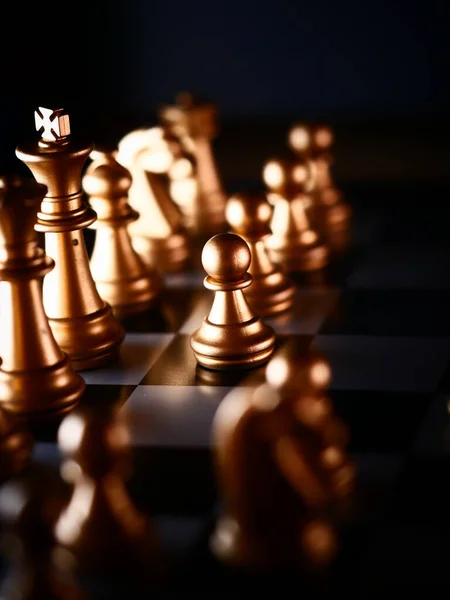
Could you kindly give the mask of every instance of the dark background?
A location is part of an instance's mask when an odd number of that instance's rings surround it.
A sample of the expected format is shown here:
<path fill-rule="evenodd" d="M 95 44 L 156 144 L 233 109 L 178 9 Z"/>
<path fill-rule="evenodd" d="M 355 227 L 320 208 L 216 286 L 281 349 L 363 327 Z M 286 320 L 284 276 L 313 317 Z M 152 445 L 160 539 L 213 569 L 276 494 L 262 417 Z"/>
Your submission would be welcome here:
<path fill-rule="evenodd" d="M 337 165 L 343 178 L 399 178 L 406 177 L 447 179 L 449 162 L 448 141 L 450 114 L 450 11 L 448 2 L 367 1 L 253 2 L 233 0 L 223 3 L 202 0 L 157 2 L 119 1 L 97 3 L 84 1 L 71 3 L 42 3 L 28 7 L 10 4 L 2 9 L 1 64 L 1 125 L 0 158 L 3 172 L 22 169 L 13 151 L 18 143 L 35 135 L 33 112 L 38 105 L 66 108 L 71 114 L 72 131 L 89 135 L 94 142 L 116 141 L 131 128 L 155 123 L 157 106 L 173 100 L 178 91 L 189 90 L 206 95 L 216 102 L 220 110 L 221 134 L 216 143 L 227 177 L 243 177 L 245 169 L 256 177 L 263 159 L 284 147 L 287 126 L 296 119 L 320 119 L 335 125 Z"/>

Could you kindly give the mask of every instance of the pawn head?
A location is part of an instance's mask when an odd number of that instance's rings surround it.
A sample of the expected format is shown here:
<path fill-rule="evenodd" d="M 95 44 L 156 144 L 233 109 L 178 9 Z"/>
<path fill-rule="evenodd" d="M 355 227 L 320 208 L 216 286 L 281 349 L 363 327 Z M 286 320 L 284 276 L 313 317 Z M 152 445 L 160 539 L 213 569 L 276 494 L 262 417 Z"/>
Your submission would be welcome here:
<path fill-rule="evenodd" d="M 309 125 L 300 123 L 297 123 L 292 126 L 288 132 L 288 145 L 294 152 L 299 154 L 304 153 L 310 150 L 312 142 L 312 133 L 311 129 Z"/>
<path fill-rule="evenodd" d="M 225 211 L 226 220 L 235 233 L 245 236 L 252 236 L 265 235 L 271 232 L 269 225 L 272 215 L 273 209 L 264 193 L 247 193 L 243 192 L 235 194 L 228 199 Z"/>
<path fill-rule="evenodd" d="M 332 145 L 334 141 L 333 131 L 329 126 L 322 124 L 296 123 L 288 130 L 288 145 L 297 154 L 313 153 L 328 150 Z"/>
<path fill-rule="evenodd" d="M 329 126 L 325 125 L 319 125 L 315 128 L 313 137 L 314 145 L 318 150 L 328 150 L 332 145 L 334 141 L 333 131 Z"/>
<path fill-rule="evenodd" d="M 247 271 L 251 262 L 251 252 L 246 242 L 239 236 L 233 233 L 221 233 L 214 236 L 208 240 L 203 249 L 201 258 L 203 267 L 210 277 L 219 281 L 237 281 L 241 279 Z"/>
<path fill-rule="evenodd" d="M 300 157 L 293 159 L 286 159 L 274 158 L 270 160 L 264 165 L 263 172 L 263 180 L 270 191 L 280 194 L 288 198 L 294 197 L 297 193 L 308 192 L 314 187 L 315 181 L 315 169 L 313 161 L 305 157 Z"/>
<path fill-rule="evenodd" d="M 96 149 L 91 152 L 90 157 L 92 161 L 82 179 L 82 185 L 85 192 L 90 196 L 94 196 L 104 198 L 119 198 L 125 196 L 131 186 L 132 180 L 130 171 L 119 163 L 116 159 L 117 154 L 117 150 L 102 150 Z"/>

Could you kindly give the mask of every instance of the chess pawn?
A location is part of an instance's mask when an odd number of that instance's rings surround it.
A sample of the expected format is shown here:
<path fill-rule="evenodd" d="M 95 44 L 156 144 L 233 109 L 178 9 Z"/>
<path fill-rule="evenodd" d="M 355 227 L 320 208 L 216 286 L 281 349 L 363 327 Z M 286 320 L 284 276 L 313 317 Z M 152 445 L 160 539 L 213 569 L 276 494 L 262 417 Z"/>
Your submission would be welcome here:
<path fill-rule="evenodd" d="M 140 570 L 144 564 L 149 566 L 155 553 L 155 535 L 151 521 L 134 506 L 126 488 L 126 482 L 131 473 L 131 450 L 128 427 L 122 413 L 117 408 L 101 406 L 95 407 L 81 407 L 66 416 L 59 427 L 57 439 L 62 458 L 61 475 L 73 487 L 71 497 L 57 519 L 54 530 L 58 546 L 57 555 L 61 565 L 70 564 L 76 573 L 99 576 L 125 574 Z"/>
<path fill-rule="evenodd" d="M 128 226 L 134 248 L 146 263 L 163 272 L 175 272 L 184 269 L 190 261 L 190 245 L 187 233 L 183 225 L 181 212 L 169 194 L 168 187 L 165 177 L 173 158 L 169 148 L 162 143 L 163 131 L 159 128 L 140 128 L 127 133 L 118 143 L 117 161 L 130 171 L 132 180 L 128 195 L 129 204 L 139 213 L 140 217 Z"/>
<path fill-rule="evenodd" d="M 351 208 L 344 200 L 342 192 L 338 189 L 333 181 L 330 170 L 333 163 L 331 148 L 334 141 L 333 129 L 325 125 L 302 124 L 298 123 L 292 126 L 288 133 L 288 143 L 291 149 L 299 156 L 306 156 L 315 163 L 316 177 L 313 193 L 314 204 L 312 209 L 314 218 L 319 229 L 327 234 L 346 230 L 350 227 L 351 215 Z"/>
<path fill-rule="evenodd" d="M 128 170 L 117 162 L 114 151 L 104 151 L 94 150 L 91 154 L 92 162 L 87 169 L 82 180 L 83 189 L 87 193 L 90 204 L 97 213 L 97 219 L 90 227 L 96 229 L 96 237 L 90 263 L 91 272 L 101 297 L 112 306 L 114 314 L 119 318 L 132 313 L 141 312 L 155 304 L 162 288 L 162 276 L 153 266 L 146 265 L 134 249 L 128 230 L 129 224 L 138 219 L 139 215 L 128 203 L 127 194 L 131 184 L 131 176 Z"/>
<path fill-rule="evenodd" d="M 163 106 L 159 112 L 159 119 L 163 127 L 169 134 L 179 140 L 184 154 L 184 161 L 181 157 L 169 172 L 175 197 L 182 208 L 189 231 L 196 235 L 211 235 L 225 231 L 226 226 L 225 213 L 226 197 L 213 152 L 212 141 L 218 134 L 217 110 L 213 104 L 199 100 L 190 93 L 185 92 L 178 95 L 175 104 Z M 192 185 L 195 173 L 196 186 Z"/>
<path fill-rule="evenodd" d="M 4 483 L 0 489 L 0 517 L 2 538 L 7 564 L 7 570 L 0 589 L 0 597 L 5 600 L 87 600 L 87 596 L 78 585 L 72 574 L 59 569 L 53 559 L 54 539 L 52 532 L 53 521 L 59 508 L 63 492 L 48 470 L 34 464 L 22 474 Z"/>
<path fill-rule="evenodd" d="M 84 201 L 81 185 L 81 172 L 88 156 L 93 148 L 92 144 L 71 139 L 69 117 L 62 109 L 54 110 L 40 108 L 35 112 L 36 126 L 41 136 L 41 140 L 17 147 L 16 154 L 29 168 L 38 182 L 46 185 L 48 190 L 40 208 L 35 229 L 45 233 L 46 252 L 54 259 L 55 269 L 45 277 L 43 288 L 43 303 L 53 334 L 60 347 L 71 359 L 76 370 L 95 368 L 105 365 L 118 356 L 120 347 L 125 335 L 125 330 L 115 318 L 110 305 L 100 297 L 91 273 L 82 229 L 94 223 L 98 215 Z"/>
<path fill-rule="evenodd" d="M 38 245 L 37 235 L 34 229 L 40 204 L 47 192 L 47 188 L 31 179 L 23 179 L 12 177 L 1 177 L 0 183 L 0 356 L 2 360 L 0 367 L 0 406 L 19 417 L 28 418 L 52 417 L 72 409 L 79 401 L 85 389 L 84 379 L 75 372 L 68 356 L 62 351 L 54 337 L 44 310 L 41 287 L 43 277 L 53 269 L 54 262 Z"/>
<path fill-rule="evenodd" d="M 332 405 L 325 392 L 330 379 L 329 364 L 318 354 L 294 355 L 279 353 L 273 356 L 266 369 L 266 383 L 256 387 L 236 388 L 225 397 L 215 414 L 212 430 L 212 445 L 214 449 L 214 464 L 223 508 L 210 541 L 212 551 L 220 561 L 238 567 L 265 571 L 299 569 L 306 567 L 327 567 L 336 557 L 339 547 L 340 505 L 353 492 L 355 469 L 345 450 L 349 434 L 344 424 L 335 416 Z"/>
<path fill-rule="evenodd" d="M 248 271 L 253 279 L 252 284 L 243 291 L 247 301 L 252 311 L 257 315 L 263 317 L 270 317 L 287 310 L 292 306 L 294 299 L 294 286 L 282 269 L 271 261 L 265 246 L 265 240 L 272 234 L 269 225 L 273 210 L 265 195 L 266 194 L 239 193 L 230 197 L 226 206 L 226 218 L 234 233 L 242 237 L 250 248 L 251 254 L 251 262 Z"/>
<path fill-rule="evenodd" d="M 312 189 L 315 175 L 313 162 L 307 160 L 271 159 L 265 165 L 263 171 L 263 179 L 269 190 L 268 199 L 275 206 L 270 224 L 272 235 L 267 238 L 266 245 L 269 255 L 273 262 L 282 266 L 287 272 L 308 271 L 313 271 L 324 268 L 329 263 L 329 252 L 318 231 L 313 228 L 308 217 L 308 209 L 311 204 L 310 192 Z"/>
<path fill-rule="evenodd" d="M 204 318 L 202 325 L 192 334 L 190 343 L 199 364 L 204 367 L 215 370 L 227 370 L 253 368 L 266 363 L 272 354 L 275 346 L 275 334 L 272 328 L 264 323 L 252 312 L 242 291 L 252 283 L 252 276 L 247 272 L 251 261 L 250 249 L 241 237 L 231 232 L 214 235 L 205 245 L 202 252 L 202 263 L 207 275 L 204 280 L 204 286 L 214 292 L 214 300 L 208 316 Z"/>
<path fill-rule="evenodd" d="M 30 432 L 24 427 L 23 423 L 19 422 L 11 413 L 7 412 L 0 408 L 0 482 L 3 482 L 21 472 L 28 465 L 34 446 L 34 439 Z"/>

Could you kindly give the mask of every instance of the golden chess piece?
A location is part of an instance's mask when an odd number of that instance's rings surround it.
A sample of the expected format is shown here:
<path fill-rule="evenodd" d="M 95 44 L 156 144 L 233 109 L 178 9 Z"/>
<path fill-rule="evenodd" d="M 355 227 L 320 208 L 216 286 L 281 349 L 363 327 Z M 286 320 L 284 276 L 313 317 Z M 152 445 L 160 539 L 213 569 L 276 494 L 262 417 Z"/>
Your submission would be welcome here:
<path fill-rule="evenodd" d="M 34 439 L 30 431 L 26 428 L 22 422 L 11 413 L 4 410 L 0 406 L 0 483 L 19 474 L 29 463 L 34 446 Z"/>
<path fill-rule="evenodd" d="M 235 388 L 225 397 L 215 414 L 212 429 L 212 446 L 214 450 L 214 463 L 222 509 L 210 540 L 211 549 L 220 561 L 236 567 L 273 571 L 308 567 L 325 568 L 336 559 L 339 549 L 339 531 L 351 512 L 349 500 L 353 495 L 355 484 L 355 467 L 346 450 L 349 434 L 346 426 L 334 413 L 333 406 L 326 393 L 331 373 L 328 362 L 318 354 L 279 351 L 266 366 L 266 382 L 260 385 Z"/>
<path fill-rule="evenodd" d="M 54 262 L 38 245 L 38 238 L 34 228 L 40 204 L 47 192 L 47 188 L 32 179 L 23 179 L 16 177 L 1 177 L 0 182 L 0 354 L 2 361 L 0 368 L 0 406 L 20 417 L 50 417 L 73 408 L 79 401 L 85 389 L 84 379 L 75 371 L 69 357 L 62 351 L 54 337 L 44 310 L 41 285 L 43 277 L 53 269 Z"/>
<path fill-rule="evenodd" d="M 182 215 L 179 208 L 170 196 L 166 179 L 167 170 L 174 160 L 168 147 L 162 141 L 162 129 L 154 127 L 148 129 L 142 128 L 131 131 L 119 141 L 118 148 L 117 161 L 131 172 L 132 182 L 128 194 L 129 203 L 139 214 L 139 218 L 131 223 L 128 228 L 134 247 L 145 263 L 163 272 L 174 272 L 182 270 L 189 264 L 191 251 L 189 238 L 182 221 Z"/>
<path fill-rule="evenodd" d="M 101 297 L 110 304 L 115 315 L 119 318 L 132 313 L 141 312 L 155 304 L 162 289 L 162 276 L 154 267 L 146 264 L 134 249 L 128 230 L 129 224 L 138 219 L 139 215 L 128 203 L 127 195 L 131 184 L 131 173 L 116 161 L 116 151 L 100 151 L 96 149 L 91 154 L 92 162 L 88 167 L 82 180 L 83 189 L 88 196 L 89 202 L 97 214 L 97 219 L 90 227 L 96 229 L 96 236 L 90 262 L 91 272 Z"/>
<path fill-rule="evenodd" d="M 179 156 L 169 172 L 173 196 L 182 209 L 187 229 L 195 235 L 211 235 L 222 232 L 226 229 L 225 209 L 226 197 L 215 159 L 212 143 L 218 135 L 218 124 L 217 109 L 212 103 L 201 101 L 188 92 L 178 94 L 175 105 L 164 105 L 159 112 L 159 119 L 162 126 L 169 136 L 179 140 L 180 144 Z"/>
<path fill-rule="evenodd" d="M 351 207 L 345 202 L 343 193 L 337 188 L 331 175 L 331 167 L 334 161 L 331 150 L 334 140 L 333 130 L 329 126 L 320 124 L 297 123 L 292 126 L 288 133 L 288 146 L 300 157 L 305 156 L 314 162 L 316 174 L 313 194 L 314 204 L 312 209 L 315 221 L 320 229 L 327 234 L 331 234 L 349 229 L 352 215 Z"/>
<path fill-rule="evenodd" d="M 275 158 L 268 161 L 263 167 L 263 180 L 269 190 L 268 198 L 274 209 L 270 225 L 272 235 L 267 238 L 266 245 L 269 255 L 273 262 L 282 266 L 287 272 L 306 271 L 313 271 L 324 268 L 329 263 L 329 251 L 317 230 L 313 228 L 308 217 L 308 209 L 311 204 L 310 192 L 313 188 L 315 174 L 314 165 L 311 161 L 304 159 L 279 159 Z"/>
<path fill-rule="evenodd" d="M 200 327 L 192 334 L 190 342 L 196 358 L 201 366 L 214 370 L 247 369 L 263 365 L 268 361 L 274 350 L 276 338 L 273 330 L 251 311 L 243 292 L 252 283 L 252 276 L 247 272 L 251 261 L 251 255 L 249 247 L 241 237 L 232 233 L 222 233 L 214 236 L 205 244 L 201 256 L 203 267 L 208 275 L 204 279 L 204 286 L 214 292 L 214 300 L 210 311 Z"/>
<path fill-rule="evenodd" d="M 0 597 L 5 600 L 29 600 L 33 599 L 60 600 L 86 600 L 90 598 L 70 571 L 59 569 L 53 558 L 54 538 L 52 531 L 53 521 L 60 507 L 62 492 L 57 478 L 46 468 L 38 463 L 30 465 L 26 472 L 5 482 L 0 489 L 0 514 L 2 545 L 7 566 L 3 575 L 0 588 Z"/>
<path fill-rule="evenodd" d="M 41 136 L 39 141 L 25 144 L 16 148 L 16 154 L 29 168 L 38 182 L 46 185 L 48 189 L 38 214 L 35 230 L 45 233 L 45 250 L 55 261 L 55 269 L 45 277 L 43 288 L 43 302 L 55 339 L 63 351 L 69 355 L 76 370 L 96 368 L 104 365 L 116 358 L 126 332 L 114 316 L 110 305 L 100 297 L 91 273 L 83 233 L 83 229 L 94 222 L 98 216 L 84 200 L 81 185 L 81 173 L 87 158 L 93 148 L 92 144 L 72 139 L 70 135 L 69 116 L 61 109 L 53 110 L 40 107 L 35 113 L 36 127 Z"/>
<path fill-rule="evenodd" d="M 119 408 L 111 406 L 81 406 L 65 417 L 58 430 L 57 441 L 62 458 L 61 473 L 64 480 L 72 486 L 72 492 L 68 501 L 61 511 L 54 525 L 54 534 L 58 546 L 56 554 L 60 565 L 72 565 L 75 573 L 113 576 L 119 573 L 139 572 L 144 566 L 151 566 L 156 558 L 157 543 L 155 530 L 151 519 L 135 506 L 127 490 L 127 482 L 132 472 L 132 450 L 126 418 Z"/>
<path fill-rule="evenodd" d="M 251 254 L 251 263 L 248 271 L 253 279 L 252 284 L 244 290 L 245 297 L 253 312 L 257 315 L 263 317 L 270 317 L 287 310 L 293 305 L 295 288 L 293 284 L 281 268 L 272 262 L 265 247 L 265 240 L 272 234 L 269 226 L 273 210 L 264 193 L 238 193 L 230 197 L 226 206 L 226 215 L 227 221 L 234 233 L 242 237 L 250 248 Z"/>

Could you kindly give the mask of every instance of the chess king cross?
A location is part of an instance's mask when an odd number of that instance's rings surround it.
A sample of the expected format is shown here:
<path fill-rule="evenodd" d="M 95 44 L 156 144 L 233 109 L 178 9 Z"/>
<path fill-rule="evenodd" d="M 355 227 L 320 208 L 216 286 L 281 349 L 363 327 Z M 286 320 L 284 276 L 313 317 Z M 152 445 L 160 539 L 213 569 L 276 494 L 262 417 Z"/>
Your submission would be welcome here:
<path fill-rule="evenodd" d="M 70 124 L 69 115 L 64 113 L 63 109 L 56 109 L 56 110 L 40 107 L 35 112 L 35 124 L 37 132 L 41 135 L 41 139 L 45 141 L 56 141 L 61 138 L 66 137 L 70 134 Z"/>

